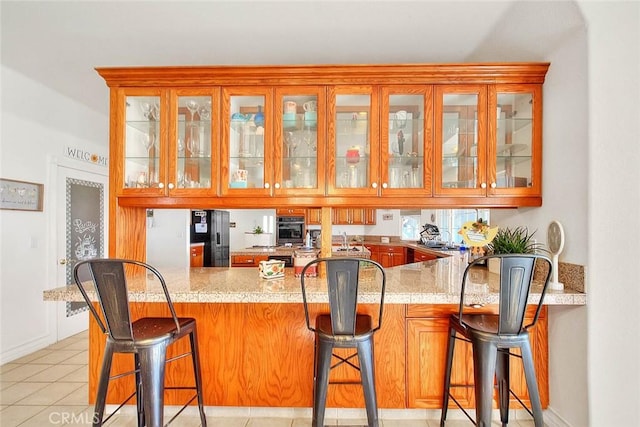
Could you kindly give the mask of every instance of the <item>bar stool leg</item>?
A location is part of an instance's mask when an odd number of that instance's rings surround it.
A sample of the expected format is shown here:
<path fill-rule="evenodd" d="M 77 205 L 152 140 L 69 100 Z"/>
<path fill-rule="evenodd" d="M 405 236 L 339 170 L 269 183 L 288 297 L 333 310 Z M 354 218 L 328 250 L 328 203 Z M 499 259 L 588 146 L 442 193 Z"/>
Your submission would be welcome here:
<path fill-rule="evenodd" d="M 199 412 L 201 421 L 201 427 L 207 427 L 206 415 L 204 411 L 203 396 L 202 386 L 201 371 L 199 361 L 199 355 L 197 341 L 197 336 L 195 326 L 193 330 L 189 335 L 190 342 L 191 348 L 191 353 L 193 365 L 194 377 L 196 388 Z"/>
<path fill-rule="evenodd" d="M 490 427 L 491 423 L 493 393 L 497 354 L 497 348 L 495 344 L 488 342 L 475 339 L 472 342 L 473 350 L 474 372 L 475 395 L 476 405 L 476 427 Z"/>
<path fill-rule="evenodd" d="M 140 350 L 140 367 L 142 379 L 142 387 L 144 411 L 148 427 L 163 427 L 164 387 L 164 380 L 166 357 L 166 343 L 162 343 L 147 347 Z"/>
<path fill-rule="evenodd" d="M 505 426 L 508 424 L 509 412 L 509 402 L 510 398 L 509 394 L 510 388 L 510 376 L 509 361 L 510 357 L 507 349 L 502 350 L 498 350 L 497 354 L 496 373 L 496 377 L 498 388 L 499 403 L 501 423 Z"/>
<path fill-rule="evenodd" d="M 107 339 L 105 347 L 99 381 L 98 382 L 98 388 L 96 397 L 96 401 L 92 423 L 93 427 L 98 427 L 102 426 L 102 422 L 104 415 L 105 404 L 108 387 L 113 354 L 113 347 Z"/>
<path fill-rule="evenodd" d="M 450 327 L 449 330 L 449 337 L 447 345 L 447 356 L 445 371 L 445 379 L 443 391 L 443 401 L 441 413 L 441 419 L 440 423 L 441 427 L 444 427 L 447 414 L 450 394 L 451 376 L 452 367 L 455 343 L 456 339 L 456 333 L 455 329 Z"/>
<path fill-rule="evenodd" d="M 314 401 L 312 421 L 312 427 L 323 427 L 324 423 L 325 411 L 331 361 L 333 349 L 333 345 L 329 342 L 318 340 L 316 359 L 316 369 L 314 387 Z"/>
<path fill-rule="evenodd" d="M 522 342 L 521 353 L 527 386 L 533 414 L 535 427 L 543 427 L 543 416 L 541 402 L 537 382 L 530 344 L 528 338 Z"/>
<path fill-rule="evenodd" d="M 358 357 L 360 366 L 360 372 L 364 395 L 368 422 L 368 427 L 379 427 L 375 381 L 373 358 L 373 337 L 369 339 L 357 342 Z"/>
<path fill-rule="evenodd" d="M 140 361 L 138 353 L 134 353 L 135 373 L 136 400 L 137 417 L 138 427 L 145 427 L 144 408 L 143 403 L 142 380 L 140 369 Z"/>

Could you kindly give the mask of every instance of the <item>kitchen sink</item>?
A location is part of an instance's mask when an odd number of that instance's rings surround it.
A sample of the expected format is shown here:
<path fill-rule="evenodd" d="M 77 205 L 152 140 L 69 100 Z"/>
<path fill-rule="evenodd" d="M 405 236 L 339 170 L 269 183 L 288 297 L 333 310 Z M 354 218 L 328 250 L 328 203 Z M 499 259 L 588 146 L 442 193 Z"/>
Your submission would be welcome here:
<path fill-rule="evenodd" d="M 339 247 L 341 248 L 333 249 L 333 251 L 338 252 L 355 251 L 360 251 L 360 249 L 356 247 L 352 247 L 347 249 L 348 248 Z"/>

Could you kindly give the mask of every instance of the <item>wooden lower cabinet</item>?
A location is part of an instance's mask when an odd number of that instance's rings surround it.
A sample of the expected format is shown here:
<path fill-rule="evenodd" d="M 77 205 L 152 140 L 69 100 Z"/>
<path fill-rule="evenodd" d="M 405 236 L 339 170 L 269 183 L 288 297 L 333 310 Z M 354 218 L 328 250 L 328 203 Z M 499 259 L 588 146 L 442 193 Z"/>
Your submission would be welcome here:
<path fill-rule="evenodd" d="M 196 318 L 205 406 L 311 407 L 313 403 L 313 358 L 314 338 L 305 323 L 302 303 L 175 303 L 178 316 Z M 447 340 L 448 316 L 458 307 L 451 305 L 417 305 L 385 304 L 382 328 L 376 334 L 374 341 L 376 386 L 379 407 L 396 409 L 413 408 L 437 409 L 441 407 Z M 362 387 L 358 384 L 341 384 L 358 378 L 358 372 L 347 366 L 342 366 L 331 372 L 327 407 L 364 408 Z M 543 407 L 548 406 L 547 327 L 545 308 L 531 337 L 539 388 Z M 94 403 L 105 338 L 92 318 L 89 324 L 89 402 Z M 465 343 L 457 341 L 453 372 L 454 383 L 473 384 L 473 367 L 471 350 Z M 168 387 L 192 383 L 191 366 L 187 357 L 170 363 L 167 367 L 165 383 Z M 120 402 L 133 391 L 133 378 L 127 377 L 111 382 L 108 394 L 108 403 Z M 136 302 L 131 304 L 132 316 L 170 316 L 166 305 L 161 303 Z M 526 384 L 519 359 L 513 358 L 511 368 L 512 389 L 527 402 Z M 117 354 L 112 365 L 112 375 L 129 371 L 133 365 L 133 356 Z M 475 406 L 473 388 L 459 388 L 453 393 L 466 408 Z M 184 401 L 187 391 L 166 391 L 165 405 L 176 405 Z M 188 337 L 169 347 L 168 358 L 188 349 Z M 310 310 L 313 319 L 318 312 L 326 312 L 327 305 L 312 303 Z M 364 311 L 373 314 L 377 312 L 376 306 L 366 305 Z"/>
<path fill-rule="evenodd" d="M 313 407 L 314 336 L 307 328 L 302 303 L 175 303 L 178 316 L 196 318 L 203 384 L 204 404 L 210 406 Z M 377 332 L 374 341 L 376 386 L 379 408 L 404 408 L 406 400 L 405 385 L 405 306 L 387 304 L 385 308 L 382 329 Z M 95 321 L 91 318 L 89 328 L 89 402 L 95 403 L 97 382 L 105 340 Z M 363 388 L 359 384 L 329 384 L 327 407 L 364 408 Z M 189 358 L 182 358 L 167 365 L 165 383 L 167 387 L 193 383 Z M 132 376 L 111 382 L 107 398 L 108 403 L 120 402 L 134 390 Z M 132 316 L 170 316 L 164 303 L 131 303 Z M 117 355 L 112 366 L 112 375 L 131 370 L 134 358 L 130 355 Z M 343 382 L 359 377 L 353 368 L 341 367 L 331 372 L 331 382 Z M 176 405 L 184 401 L 189 391 L 166 391 L 165 405 Z M 169 347 L 168 358 L 188 349 L 188 337 Z M 310 313 L 326 312 L 326 305 L 316 304 L 310 307 Z M 377 313 L 377 306 L 366 306 L 364 312 Z"/>
<path fill-rule="evenodd" d="M 260 262 L 264 260 L 264 261 L 268 260 L 268 255 L 231 255 L 231 267 L 258 267 Z"/>
<path fill-rule="evenodd" d="M 402 265 L 406 263 L 406 258 L 405 253 L 406 249 L 402 246 L 384 245 L 378 245 L 377 250 L 377 256 L 381 265 L 386 268 L 391 267 Z"/>
<path fill-rule="evenodd" d="M 458 306 L 446 306 L 409 305 L 407 311 L 407 403 L 409 408 L 441 408 L 442 402 L 448 334 L 448 319 L 450 314 L 457 312 Z M 473 356 L 471 344 L 457 339 L 455 349 L 451 380 L 453 384 L 466 385 L 470 387 L 456 387 L 451 389 L 454 397 L 466 408 L 475 408 L 475 396 L 473 388 Z M 530 333 L 531 343 L 542 406 L 546 408 L 549 400 L 548 383 L 548 353 L 546 308 L 543 308 L 537 324 Z M 510 362 L 511 388 L 526 404 L 530 406 L 521 360 L 513 356 Z M 527 313 L 527 321 L 534 315 L 534 307 L 530 307 Z M 511 408 L 518 409 L 520 404 L 512 397 Z M 494 307 L 484 307 L 477 311 L 493 312 Z M 494 407 L 497 407 L 497 390 L 494 396 Z M 455 404 L 451 401 L 449 407 L 454 408 Z"/>
<path fill-rule="evenodd" d="M 438 257 L 432 254 L 427 253 L 418 251 L 415 251 L 413 255 L 413 262 L 417 262 L 428 261 L 433 260 L 438 258 Z"/>
<path fill-rule="evenodd" d="M 190 248 L 190 267 L 203 267 L 204 263 L 204 245 L 192 245 Z"/>

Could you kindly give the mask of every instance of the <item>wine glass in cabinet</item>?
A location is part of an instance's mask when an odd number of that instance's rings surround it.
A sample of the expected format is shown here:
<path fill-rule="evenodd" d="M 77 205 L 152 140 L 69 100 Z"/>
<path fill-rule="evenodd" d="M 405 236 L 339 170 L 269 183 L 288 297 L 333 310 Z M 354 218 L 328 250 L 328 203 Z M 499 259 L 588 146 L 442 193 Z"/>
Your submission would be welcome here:
<path fill-rule="evenodd" d="M 379 111 L 378 92 L 377 88 L 370 86 L 331 86 L 328 92 L 328 143 L 327 156 L 329 169 L 327 190 L 330 195 L 371 196 L 377 196 L 379 183 L 379 125 Z"/>
<path fill-rule="evenodd" d="M 431 186 L 432 144 L 433 90 L 432 86 L 391 86 L 382 88 L 381 93 L 382 103 L 381 108 L 380 175 L 381 179 L 380 194 L 385 195 L 430 196 L 432 191 Z"/>
<path fill-rule="evenodd" d="M 275 88 L 275 103 L 274 164 L 275 170 L 273 194 L 277 196 L 323 196 L 325 189 L 325 151 L 326 131 L 325 122 L 326 114 L 325 87 L 314 86 L 310 87 Z"/>
<path fill-rule="evenodd" d="M 193 195 L 198 192 L 207 195 L 215 195 L 217 188 L 219 141 L 219 131 L 218 127 L 220 122 L 219 89 L 178 89 L 171 91 L 169 103 L 173 106 L 169 133 L 171 136 L 170 140 L 169 159 L 170 191 L 172 195 Z"/>
<path fill-rule="evenodd" d="M 112 128 L 112 146 L 117 147 L 114 166 L 111 171 L 114 178 L 119 196 L 161 196 L 165 194 L 166 172 L 167 158 L 163 154 L 167 144 L 166 129 L 167 102 L 166 91 L 158 89 L 122 89 L 113 93 L 112 106 L 120 120 L 116 120 Z"/>
<path fill-rule="evenodd" d="M 257 88 L 231 87 L 222 89 L 222 106 L 221 183 L 221 191 L 222 195 L 247 196 L 271 196 L 273 189 L 273 161 L 274 150 L 272 142 L 273 124 L 273 97 L 271 88 Z"/>

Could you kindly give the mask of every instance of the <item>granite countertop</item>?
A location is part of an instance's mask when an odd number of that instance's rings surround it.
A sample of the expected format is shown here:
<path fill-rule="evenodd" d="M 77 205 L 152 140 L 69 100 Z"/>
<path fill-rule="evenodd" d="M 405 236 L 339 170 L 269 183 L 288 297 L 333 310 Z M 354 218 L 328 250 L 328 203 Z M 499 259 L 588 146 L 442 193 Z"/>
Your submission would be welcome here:
<path fill-rule="evenodd" d="M 248 256 L 257 255 L 276 255 L 293 256 L 295 251 L 302 248 L 278 246 L 276 247 L 257 247 L 245 248 L 231 251 L 230 255 L 250 255 Z M 359 245 L 352 245 L 349 247 L 355 247 L 359 250 L 342 251 L 332 250 L 332 256 L 345 257 L 343 256 L 363 257 L 370 258 L 371 252 L 363 246 Z M 313 247 L 312 250 L 318 252 L 321 250 Z M 336 250 L 339 246 L 335 245 Z"/>
<path fill-rule="evenodd" d="M 302 303 L 300 279 L 295 276 L 292 268 L 287 268 L 284 278 L 266 280 L 259 277 L 258 268 L 236 267 L 211 267 L 176 269 L 157 267 L 167 282 L 173 302 L 230 303 Z M 461 278 L 467 263 L 463 258 L 452 256 L 435 260 L 415 263 L 385 269 L 387 277 L 385 304 L 458 304 Z M 497 303 L 498 276 L 480 267 L 472 276 L 467 288 L 466 304 L 493 304 Z M 138 280 L 130 281 L 131 300 L 149 302 L 164 301 L 158 281 L 143 277 Z M 586 305 L 586 294 L 568 289 L 561 291 L 548 290 L 544 303 L 551 305 Z M 82 301 L 81 295 L 74 284 L 44 291 L 44 301 Z M 308 278 L 307 282 L 307 297 L 310 302 L 327 302 L 326 282 L 321 278 Z M 375 281 L 363 274 L 360 295 L 365 301 L 373 299 L 376 294 L 370 289 Z M 538 303 L 540 296 L 540 284 L 535 284 L 528 303 Z"/>

